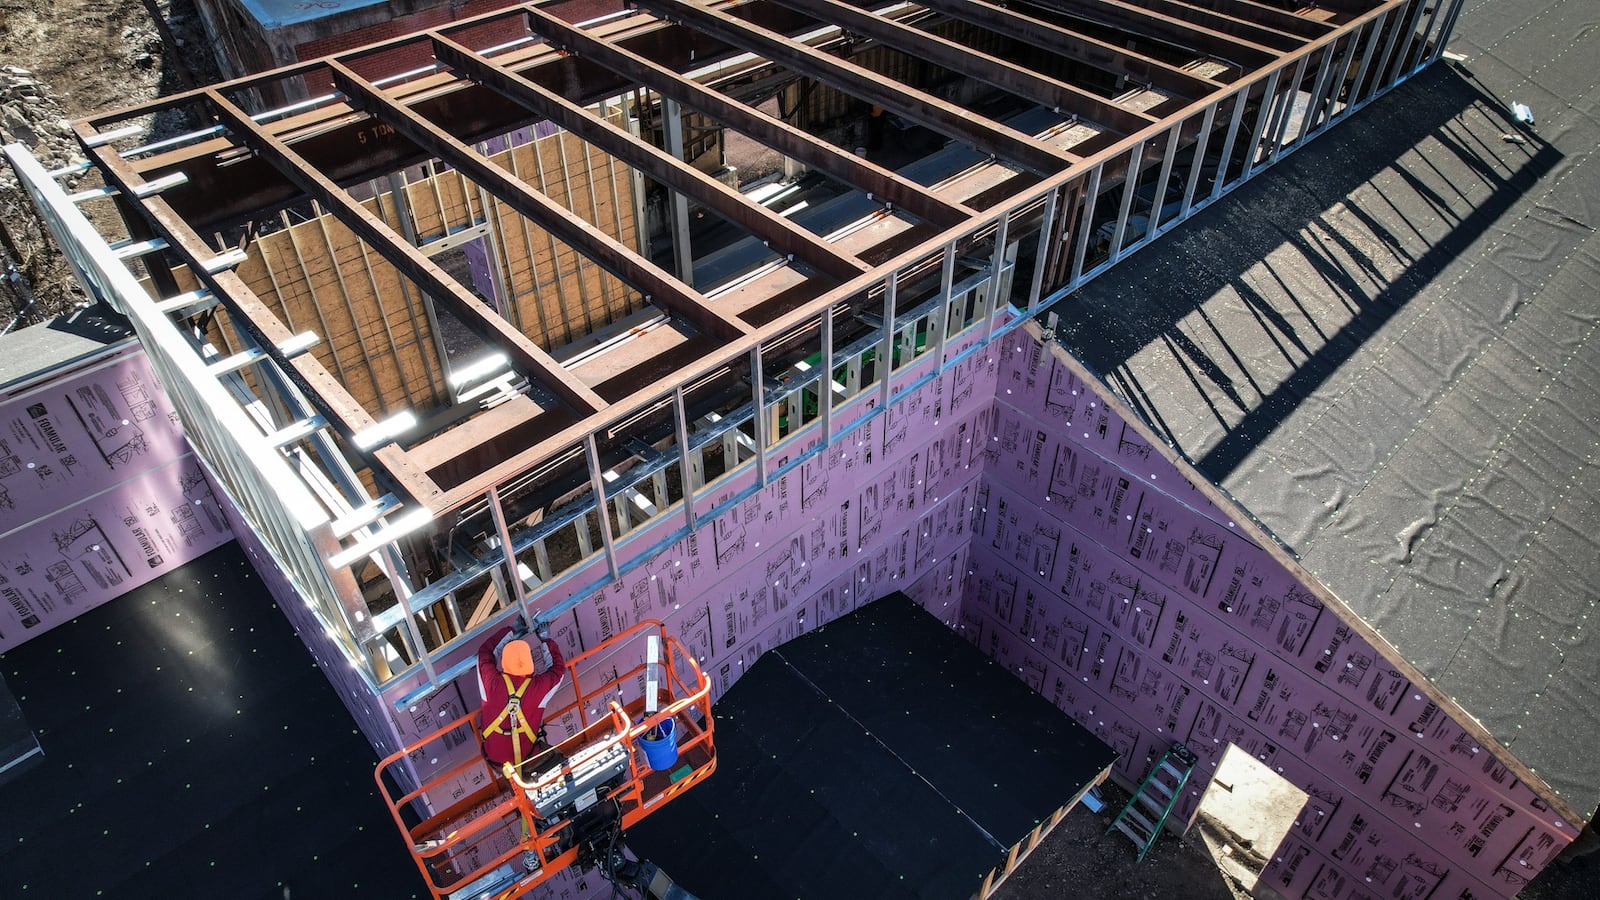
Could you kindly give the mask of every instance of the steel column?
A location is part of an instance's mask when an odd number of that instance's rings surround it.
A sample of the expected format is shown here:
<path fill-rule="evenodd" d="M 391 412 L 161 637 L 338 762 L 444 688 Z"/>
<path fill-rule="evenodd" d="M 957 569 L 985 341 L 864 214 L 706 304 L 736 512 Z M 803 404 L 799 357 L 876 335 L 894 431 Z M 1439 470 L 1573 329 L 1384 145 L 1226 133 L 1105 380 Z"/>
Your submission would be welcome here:
<path fill-rule="evenodd" d="M 695 494 L 698 487 L 692 469 L 686 411 L 683 388 L 679 386 L 673 390 L 673 408 L 674 422 L 680 457 L 680 487 L 683 498 L 687 526 L 692 532 L 697 526 L 697 518 L 695 508 Z"/>
<path fill-rule="evenodd" d="M 1061 189 L 1057 187 L 1047 195 L 1042 213 L 1038 238 L 1036 247 L 1034 268 L 1031 280 L 1026 314 L 1032 315 L 1036 312 L 1041 299 L 1045 271 L 1054 230 L 1055 220 Z"/>
<path fill-rule="evenodd" d="M 693 255 L 691 246 L 688 198 L 683 192 L 668 187 L 670 199 L 669 209 L 670 229 L 676 270 L 679 279 L 692 287 L 695 283 Z M 685 155 L 685 145 L 683 132 L 682 111 L 678 103 L 670 98 L 662 98 L 663 127 L 668 153 L 682 162 Z"/>
<path fill-rule="evenodd" d="M 605 492 L 605 483 L 600 465 L 595 434 L 592 432 L 586 435 L 584 444 L 592 491 L 595 497 L 594 512 L 598 517 L 602 536 L 603 549 L 613 581 L 620 578 L 620 571 L 615 549 L 615 538 L 611 524 Z M 585 530 L 582 521 L 574 523 L 581 533 Z"/>

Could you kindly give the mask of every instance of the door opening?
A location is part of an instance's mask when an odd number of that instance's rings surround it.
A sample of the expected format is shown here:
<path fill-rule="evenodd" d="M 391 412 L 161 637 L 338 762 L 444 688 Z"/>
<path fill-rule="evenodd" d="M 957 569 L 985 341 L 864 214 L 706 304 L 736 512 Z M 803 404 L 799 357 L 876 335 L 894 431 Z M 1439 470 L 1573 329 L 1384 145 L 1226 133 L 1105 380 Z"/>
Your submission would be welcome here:
<path fill-rule="evenodd" d="M 1253 894 L 1260 874 L 1271 855 L 1294 824 L 1308 798 L 1307 794 L 1240 747 L 1230 744 L 1201 800 L 1193 826 L 1205 842 L 1222 873 Z"/>

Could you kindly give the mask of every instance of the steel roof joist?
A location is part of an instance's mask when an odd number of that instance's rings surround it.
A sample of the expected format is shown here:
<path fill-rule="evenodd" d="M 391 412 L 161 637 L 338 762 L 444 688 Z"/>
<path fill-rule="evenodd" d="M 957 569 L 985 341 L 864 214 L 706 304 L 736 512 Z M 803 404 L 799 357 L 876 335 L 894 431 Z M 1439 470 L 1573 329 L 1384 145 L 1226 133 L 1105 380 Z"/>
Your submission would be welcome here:
<path fill-rule="evenodd" d="M 789 37 L 751 24 L 719 9 L 712 9 L 676 0 L 639 0 L 639 4 L 662 18 L 675 21 L 853 95 L 952 138 L 1038 174 L 1050 175 L 1066 168 L 1080 158 L 1029 135 L 960 108 L 929 93 L 905 86 L 853 63 L 819 51 Z"/>
<path fill-rule="evenodd" d="M 1221 32 L 1133 4 L 1112 0 L 1025 0 L 1029 4 L 1075 18 L 1097 23 L 1135 35 L 1202 52 L 1251 71 L 1274 61 L 1283 54 L 1278 49 Z"/>
<path fill-rule="evenodd" d="M 372 427 L 375 419 L 348 392 L 341 381 L 311 353 L 286 353 L 279 347 L 292 344 L 296 333 L 280 320 L 233 269 L 209 270 L 204 263 L 216 253 L 186 220 L 160 195 L 153 195 L 135 205 L 145 223 L 168 242 L 171 252 L 184 262 L 205 293 L 220 300 L 229 313 L 229 323 L 266 352 L 293 388 L 345 439 Z M 400 493 L 419 502 L 441 493 L 435 483 L 409 463 L 403 450 L 391 443 L 364 451 L 373 460 L 373 471 Z M 87 151 L 109 184 L 134 194 L 147 182 L 108 142 Z M 73 126 L 80 138 L 93 133 L 93 126 L 81 121 Z M 188 294 L 168 299 L 189 302 L 195 298 Z"/>
<path fill-rule="evenodd" d="M 981 0 L 918 0 L 919 5 L 992 32 L 1096 68 L 1193 99 L 1205 96 L 1222 86 L 1219 82 L 1117 45 L 1084 35 L 1031 16 Z"/>
<path fill-rule="evenodd" d="M 1200 8 L 1237 21 L 1261 26 L 1283 34 L 1293 35 L 1308 40 L 1315 39 L 1336 29 L 1335 25 L 1297 14 L 1281 8 L 1252 0 L 1182 0 L 1174 5 Z"/>
<path fill-rule="evenodd" d="M 1282 51 L 1295 49 L 1309 40 L 1263 24 L 1248 16 L 1244 10 L 1236 8 L 1231 12 L 1217 11 L 1218 3 L 1193 4 L 1169 0 L 1125 0 L 1129 4 L 1219 33 Z"/>
<path fill-rule="evenodd" d="M 458 72 L 534 110 L 580 138 L 662 184 L 697 201 L 763 240 L 773 251 L 799 260 L 832 278 L 845 280 L 868 270 L 869 266 L 832 248 L 825 240 L 730 188 L 688 164 L 612 124 L 592 115 L 584 108 L 518 74 L 495 64 L 492 60 L 438 32 L 431 33 L 435 55 Z"/>
<path fill-rule="evenodd" d="M 879 14 L 830 0 L 769 0 L 790 9 L 807 14 L 972 79 L 985 83 L 1065 114 L 1075 114 L 1108 127 L 1122 134 L 1131 134 L 1158 121 L 1155 117 L 1119 105 L 1087 90 L 1032 71 L 971 47 L 900 23 Z"/>
<path fill-rule="evenodd" d="M 722 340 L 748 332 L 748 325 L 717 313 L 706 298 L 590 223 L 578 217 L 546 195 L 514 177 L 432 122 L 336 61 L 329 61 L 338 88 L 363 110 L 470 177 L 480 187 L 605 270 L 619 278 L 671 313 L 677 314 L 703 334 Z"/>
<path fill-rule="evenodd" d="M 755 350 L 811 328 L 824 309 L 854 315 L 887 283 L 915 277 L 945 246 L 1008 230 L 1030 241 L 1036 208 L 1087 205 L 1160 138 L 1167 151 L 1156 186 L 1166 182 L 1195 133 L 1210 132 L 1217 110 L 1199 108 L 1251 83 L 1245 97 L 1324 69 L 1330 41 L 1371 23 L 1372 15 L 1265 13 L 1256 0 L 1011 0 L 913 0 L 890 9 L 884 0 L 638 0 L 644 11 L 590 25 L 569 24 L 528 3 L 92 120 L 77 126 L 86 138 L 108 132 L 89 153 L 127 202 L 123 217 L 151 222 L 135 239 L 166 239 L 172 263 L 187 261 L 245 336 L 271 353 L 290 335 L 283 320 L 234 273 L 204 269 L 216 250 L 203 235 L 313 200 L 397 272 L 538 384 L 531 407 L 460 411 L 459 426 L 417 441 L 351 451 L 352 465 L 369 465 L 381 489 L 416 498 L 438 515 L 481 501 L 483 493 L 659 406 L 678 388 L 741 394 L 749 386 L 736 375 Z M 472 196 L 512 213 L 559 252 L 586 258 L 606 285 L 622 284 L 631 313 L 640 294 L 681 325 L 629 334 L 599 356 L 586 350 L 560 364 L 533 337 L 501 318 L 355 198 L 372 180 L 429 158 L 440 161 Z M 768 262 L 715 302 L 658 267 L 630 242 L 625 225 L 584 220 L 477 144 L 548 119 L 598 151 L 621 184 L 647 178 L 701 201 L 799 265 Z M 834 243 L 746 200 L 678 158 L 603 120 L 592 107 L 638 85 L 646 101 L 669 100 L 872 196 L 853 229 Z M 822 85 L 856 116 L 867 102 L 978 152 L 957 175 L 893 173 L 753 104 L 797 80 Z M 1106 146 L 1074 153 L 1041 134 L 1053 118 L 1034 114 L 1027 132 L 851 61 L 853 50 L 879 47 L 923 62 L 917 71 L 964 80 L 960 90 L 995 85 L 1008 96 L 1098 122 Z M 308 354 L 273 359 L 344 438 L 371 431 L 372 418 L 337 376 Z M 203 121 L 189 141 L 115 152 L 128 120 L 187 104 Z M 322 96 L 278 110 L 261 110 L 246 99 L 257 86 L 301 77 Z M 1083 259 L 1080 247 L 1032 273 L 1035 297 Z M 569 317 L 562 341 L 603 333 L 564 303 L 550 314 Z M 144 181 L 177 174 L 188 181 L 143 197 Z M 1112 86 L 1161 92 L 1116 103 L 1105 96 Z M 414 50 L 428 47 L 441 65 L 417 68 Z M 1038 173 L 1046 177 L 1036 188 L 1015 188 Z M 1123 190 L 1122 216 L 1134 213 Z"/>
<path fill-rule="evenodd" d="M 602 39 L 532 6 L 519 9 L 530 29 L 578 56 L 594 62 L 716 120 L 801 163 L 868 192 L 917 217 L 944 228 L 972 218 L 977 213 L 966 206 L 941 199 L 916 182 L 819 139 L 798 128 L 689 79 L 615 43 Z"/>
<path fill-rule="evenodd" d="M 480 339 L 506 353 L 521 371 L 553 392 L 560 400 L 581 414 L 602 410 L 609 404 L 565 369 L 554 358 L 481 302 L 390 226 L 298 156 L 288 145 L 252 120 L 248 114 L 216 90 L 206 92 L 215 113 L 236 139 L 268 162 L 307 195 L 319 202 L 347 227 L 434 300 L 449 305 L 463 324 Z"/>

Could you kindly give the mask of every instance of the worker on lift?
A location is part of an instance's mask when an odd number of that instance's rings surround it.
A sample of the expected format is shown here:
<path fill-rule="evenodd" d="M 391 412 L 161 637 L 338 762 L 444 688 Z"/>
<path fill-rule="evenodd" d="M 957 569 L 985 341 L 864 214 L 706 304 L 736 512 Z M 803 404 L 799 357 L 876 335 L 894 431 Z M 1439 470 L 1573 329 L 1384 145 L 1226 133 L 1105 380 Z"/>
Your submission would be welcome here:
<path fill-rule="evenodd" d="M 526 764 L 550 750 L 543 736 L 543 720 L 545 709 L 564 677 L 566 668 L 560 649 L 550 637 L 548 624 L 540 623 L 534 633 L 538 642 L 528 640 L 529 628 L 525 619 L 519 616 L 516 624 L 491 632 L 480 645 L 478 653 L 478 677 L 483 702 L 479 716 L 482 751 L 493 772 L 499 774 L 505 764 L 511 764 L 526 778 L 534 773 L 523 771 Z"/>

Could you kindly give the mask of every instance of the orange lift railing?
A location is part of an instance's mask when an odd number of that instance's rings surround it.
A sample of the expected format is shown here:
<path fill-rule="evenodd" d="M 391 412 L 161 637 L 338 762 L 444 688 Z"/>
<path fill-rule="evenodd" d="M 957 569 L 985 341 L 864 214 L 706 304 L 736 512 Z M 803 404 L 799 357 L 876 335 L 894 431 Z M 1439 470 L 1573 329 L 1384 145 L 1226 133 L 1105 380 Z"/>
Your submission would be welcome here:
<path fill-rule="evenodd" d="M 568 661 L 569 692 L 564 685 L 553 704 L 570 695 L 572 701 L 546 710 L 545 725 L 570 729 L 538 772 L 492 771 L 480 754 L 459 750 L 465 758 L 430 774 L 412 791 L 400 786 L 417 783 L 412 763 L 440 747 L 461 746 L 460 728 L 476 736 L 476 711 L 460 717 L 378 763 L 378 785 L 435 900 L 510 900 L 574 864 L 610 864 L 618 835 L 709 775 L 716 767 L 709 678 L 659 621 L 646 620 Z M 653 768 L 640 740 L 661 735 L 668 729 L 676 733 L 678 759 L 661 769 Z M 647 649 L 654 637 L 657 663 Z"/>

